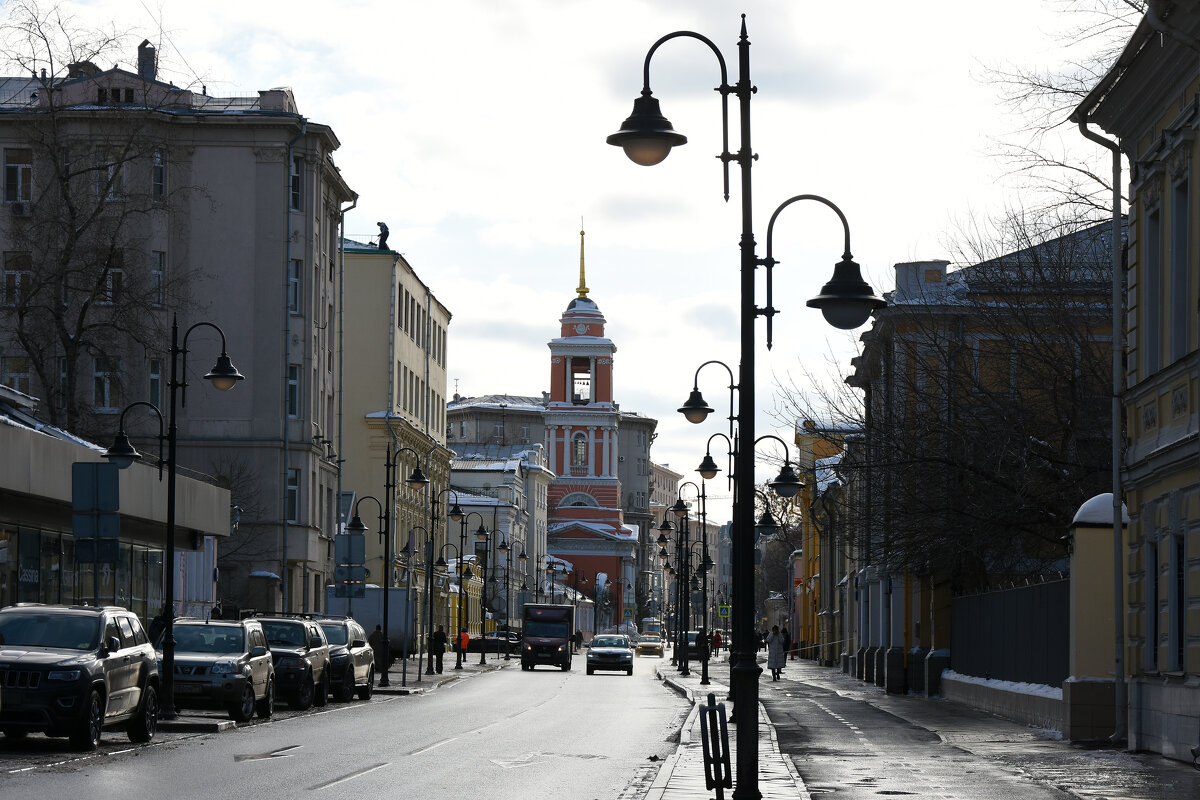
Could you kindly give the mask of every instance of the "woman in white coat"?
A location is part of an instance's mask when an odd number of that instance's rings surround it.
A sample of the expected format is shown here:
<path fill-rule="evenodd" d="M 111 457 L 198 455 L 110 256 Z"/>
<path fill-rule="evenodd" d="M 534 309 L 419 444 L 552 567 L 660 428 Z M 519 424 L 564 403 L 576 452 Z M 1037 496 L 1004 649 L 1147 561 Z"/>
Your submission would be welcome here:
<path fill-rule="evenodd" d="M 771 671 L 773 681 L 779 681 L 781 671 L 785 665 L 785 656 L 783 648 L 783 638 L 778 625 L 774 625 L 766 638 L 768 654 L 767 659 L 767 666 Z"/>

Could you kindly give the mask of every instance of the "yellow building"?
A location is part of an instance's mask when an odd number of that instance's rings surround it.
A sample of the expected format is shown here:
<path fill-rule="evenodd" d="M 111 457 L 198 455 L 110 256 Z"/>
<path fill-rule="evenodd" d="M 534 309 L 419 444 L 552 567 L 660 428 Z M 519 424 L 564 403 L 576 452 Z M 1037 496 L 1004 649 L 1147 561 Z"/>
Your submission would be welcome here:
<path fill-rule="evenodd" d="M 412 541 L 412 585 L 419 600 L 418 621 L 422 627 L 428 614 L 425 565 L 426 542 L 432 538 L 433 561 L 443 554 L 449 562 L 455 553 L 443 551 L 448 523 L 457 547 L 457 524 L 446 519 L 456 495 L 448 487 L 451 454 L 445 444 L 447 338 L 451 314 L 399 253 L 344 240 L 344 296 L 343 420 L 339 423 L 341 447 L 341 525 L 348 523 L 355 504 L 368 533 L 365 539 L 367 582 L 379 585 L 408 586 L 409 545 Z M 454 630 L 446 580 L 429 580 L 435 594 L 433 620 Z M 389 579 L 386 564 L 387 543 L 382 536 L 379 516 L 387 515 L 393 561 Z M 404 483 L 417 467 L 429 478 L 429 485 L 415 490 Z M 389 500 L 389 453 L 394 464 L 390 482 L 396 486 Z"/>
<path fill-rule="evenodd" d="M 1200 362 L 1197 344 L 1197 298 L 1200 210 L 1196 201 L 1200 158 L 1200 15 L 1193 4 L 1161 1 L 1140 24 L 1117 61 L 1072 117 L 1083 126 L 1094 125 L 1119 138 L 1120 151 L 1129 163 L 1129 232 L 1125 278 L 1127 343 L 1122 389 L 1128 444 L 1121 473 L 1130 521 L 1122 550 L 1124 652 L 1129 748 L 1189 760 L 1200 742 L 1200 474 Z"/>

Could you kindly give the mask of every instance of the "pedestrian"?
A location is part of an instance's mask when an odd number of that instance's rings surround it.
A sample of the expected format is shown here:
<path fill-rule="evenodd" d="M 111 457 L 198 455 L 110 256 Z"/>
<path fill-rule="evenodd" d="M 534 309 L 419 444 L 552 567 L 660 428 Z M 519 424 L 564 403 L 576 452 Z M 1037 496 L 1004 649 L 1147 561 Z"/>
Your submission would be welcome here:
<path fill-rule="evenodd" d="M 715 660 L 718 657 L 722 641 L 721 635 L 719 630 L 714 630 L 712 637 L 712 655 Z"/>
<path fill-rule="evenodd" d="M 583 641 L 583 635 L 581 630 L 576 629 L 572 637 L 573 645 L 573 651 L 576 653 L 580 652 Z"/>
<path fill-rule="evenodd" d="M 429 649 L 430 659 L 430 671 L 441 675 L 443 669 L 443 659 L 444 653 L 448 644 L 448 638 L 443 625 L 438 625 L 437 630 L 430 635 Z"/>
<path fill-rule="evenodd" d="M 389 665 L 387 659 L 385 652 L 387 645 L 381 626 L 377 624 L 372 632 L 368 637 L 368 643 L 373 651 L 374 661 L 377 673 L 381 674 L 387 671 Z"/>
<path fill-rule="evenodd" d="M 383 250 L 387 249 L 387 241 L 389 234 L 389 230 L 387 224 L 381 221 L 376 223 L 379 229 L 378 249 Z"/>
<path fill-rule="evenodd" d="M 772 675 L 772 681 L 778 681 L 780 677 L 780 672 L 784 666 L 783 636 L 780 631 L 778 625 L 774 625 L 766 638 L 768 654 L 767 659 L 767 666 Z"/>
<path fill-rule="evenodd" d="M 466 627 L 460 629 L 457 639 L 457 652 L 456 669 L 461 667 L 462 663 L 465 661 L 469 646 L 470 637 Z"/>
<path fill-rule="evenodd" d="M 793 644 L 791 635 L 786 627 L 781 629 L 781 634 L 783 638 L 783 652 L 785 662 L 789 656 L 793 652 L 792 645 Z"/>

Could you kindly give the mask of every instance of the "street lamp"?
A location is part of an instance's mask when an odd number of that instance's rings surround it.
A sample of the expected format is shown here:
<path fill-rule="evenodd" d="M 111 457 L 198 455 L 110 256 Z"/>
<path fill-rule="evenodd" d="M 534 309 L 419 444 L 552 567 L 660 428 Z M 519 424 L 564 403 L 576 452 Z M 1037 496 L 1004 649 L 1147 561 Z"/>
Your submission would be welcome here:
<path fill-rule="evenodd" d="M 480 666 L 486 664 L 486 622 L 487 575 L 488 563 L 488 532 L 482 524 L 482 514 L 480 526 L 475 532 L 476 540 L 475 553 L 481 581 L 480 614 Z M 480 560 L 480 543 L 484 543 L 483 552 L 483 558 Z"/>
<path fill-rule="evenodd" d="M 173 696 L 173 675 L 175 643 L 173 637 L 175 593 L 175 559 L 177 459 L 177 426 L 176 397 L 181 408 L 186 408 L 186 361 L 188 336 L 199 327 L 213 328 L 221 337 L 221 350 L 215 365 L 203 377 L 220 391 L 227 391 L 245 378 L 232 364 L 226 352 L 226 340 L 222 329 L 210 322 L 197 322 L 187 329 L 180 344 L 176 314 L 172 320 L 170 352 L 171 360 L 167 423 L 167 463 L 168 485 L 163 621 L 164 625 L 162 690 L 163 696 L 161 715 L 165 720 L 176 717 Z M 125 433 L 123 423 L 125 410 L 137 405 L 146 405 L 154 410 L 159 419 L 160 430 L 159 437 L 161 450 L 163 415 L 157 407 L 145 401 L 137 401 L 124 410 L 119 421 L 119 430 L 113 446 L 103 455 L 122 470 L 142 457 L 132 445 Z"/>
<path fill-rule="evenodd" d="M 755 305 L 755 273 L 758 266 L 774 267 L 756 258 L 753 229 L 751 172 L 755 157 L 751 144 L 750 102 L 756 90 L 750 79 L 750 43 L 743 14 L 738 45 L 739 80 L 736 86 L 728 85 L 725 61 L 719 49 L 706 37 L 690 31 L 677 31 L 661 38 L 649 49 L 644 62 L 644 86 L 631 114 L 619 132 L 608 137 L 608 143 L 621 146 L 636 163 L 649 166 L 665 158 L 672 147 L 686 143 L 686 137 L 674 131 L 653 99 L 649 82 L 650 60 L 657 48 L 670 39 L 687 36 L 706 44 L 715 54 L 720 67 L 721 85 L 723 151 L 720 155 L 724 171 L 725 197 L 729 196 L 729 161 L 737 161 L 741 177 L 740 340 L 738 429 L 743 438 L 754 442 L 755 384 L 755 320 L 760 313 L 771 319 L 775 311 L 769 304 L 762 310 Z M 733 672 L 737 758 L 735 800 L 757 800 L 761 795 L 758 788 L 758 683 L 760 670 L 754 657 L 753 627 L 754 623 L 753 595 L 754 589 L 753 537 L 747 534 L 753 529 L 754 448 L 739 447 L 735 461 L 733 576 L 734 608 L 733 645 L 738 657 Z M 886 304 L 862 281 L 857 265 L 850 259 L 848 246 L 830 281 L 808 305 L 822 310 L 831 325 L 848 329 L 863 324 L 874 310 Z M 729 152 L 728 95 L 735 94 L 739 101 L 740 150 L 735 154 Z"/>
<path fill-rule="evenodd" d="M 456 640 L 460 645 L 456 650 L 456 662 L 455 669 L 462 669 L 466 657 L 464 649 L 461 645 L 461 633 L 464 629 L 463 611 L 467 604 L 466 589 L 466 584 L 473 576 L 468 566 L 464 569 L 466 534 L 469 518 L 473 516 L 478 516 L 480 520 L 480 526 L 476 533 L 477 540 L 483 534 L 482 538 L 486 539 L 486 530 L 483 526 L 483 518 L 482 513 L 471 511 L 461 517 L 460 526 L 459 558 L 456 563 L 456 570 L 458 574 L 458 587 L 459 595 L 458 599 Z M 469 625 L 469 608 L 466 623 Z"/>
<path fill-rule="evenodd" d="M 447 519 L 460 523 L 464 515 L 459 505 L 456 492 L 448 488 L 439 491 L 433 498 L 431 505 L 431 530 L 426 547 L 426 558 L 427 564 L 432 564 L 432 554 L 437 527 L 439 503 L 442 495 L 448 493 L 454 495 L 454 503 L 448 510 Z M 432 567 L 427 567 L 425 576 L 427 605 L 426 638 L 431 643 L 433 623 L 433 594 Z M 433 653 L 429 652 L 425 674 L 434 674 L 434 666 Z"/>
<path fill-rule="evenodd" d="M 711 638 L 711 629 L 708 617 L 708 603 L 707 576 L 714 566 L 710 556 L 707 544 L 706 491 L 705 482 L 702 478 L 699 488 L 693 481 L 686 481 L 680 484 L 679 489 L 689 485 L 697 489 L 699 502 L 699 538 L 701 545 L 701 554 L 700 565 L 698 569 L 703 613 L 701 627 L 703 634 Z M 701 654 L 702 672 L 701 685 L 710 685 L 708 670 L 709 662 L 709 643 L 704 641 L 698 649 Z"/>
<path fill-rule="evenodd" d="M 505 651 L 504 660 L 511 660 L 511 649 L 508 643 L 507 635 L 512 629 L 512 617 L 513 605 L 511 595 L 511 572 L 512 550 L 506 538 L 502 540 L 496 549 L 505 556 L 505 576 L 504 583 L 506 634 Z M 528 560 L 524 549 L 522 541 L 521 548 L 517 557 L 522 566 Z M 520 590 L 526 591 L 524 580 Z M 513 544 L 518 544 L 514 539 Z"/>
<path fill-rule="evenodd" d="M 461 549 L 455 547 L 453 543 L 448 542 L 439 549 L 439 557 L 435 565 L 439 569 L 448 570 L 448 564 L 444 558 L 445 548 L 454 548 L 456 553 L 455 564 L 459 578 L 458 587 L 459 594 L 458 603 L 458 629 L 455 641 L 462 645 L 458 634 L 462 630 L 463 592 L 462 583 L 464 576 L 462 565 L 463 560 Z M 460 645 L 456 649 L 457 655 L 455 669 L 462 669 L 463 652 Z M 469 580 L 472 576 L 469 567 L 465 571 L 465 578 Z"/>

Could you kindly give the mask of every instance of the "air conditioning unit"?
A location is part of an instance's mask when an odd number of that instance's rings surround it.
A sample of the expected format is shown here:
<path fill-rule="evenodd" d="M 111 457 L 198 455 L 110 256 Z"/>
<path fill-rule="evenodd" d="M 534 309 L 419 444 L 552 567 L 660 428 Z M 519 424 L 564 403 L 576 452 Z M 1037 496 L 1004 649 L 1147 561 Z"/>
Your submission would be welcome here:
<path fill-rule="evenodd" d="M 30 211 L 28 203 L 22 202 L 16 202 L 11 204 L 11 212 L 14 217 L 24 217 L 29 216 Z"/>

